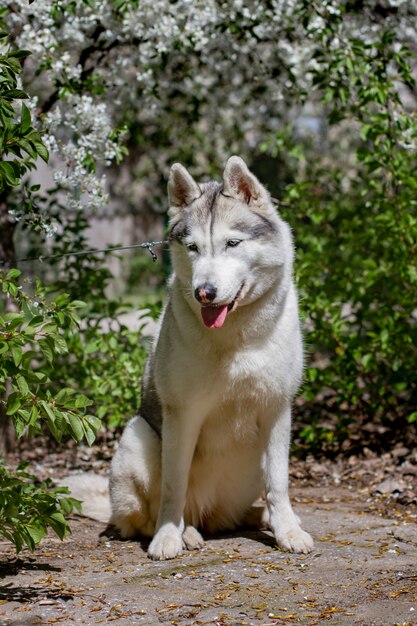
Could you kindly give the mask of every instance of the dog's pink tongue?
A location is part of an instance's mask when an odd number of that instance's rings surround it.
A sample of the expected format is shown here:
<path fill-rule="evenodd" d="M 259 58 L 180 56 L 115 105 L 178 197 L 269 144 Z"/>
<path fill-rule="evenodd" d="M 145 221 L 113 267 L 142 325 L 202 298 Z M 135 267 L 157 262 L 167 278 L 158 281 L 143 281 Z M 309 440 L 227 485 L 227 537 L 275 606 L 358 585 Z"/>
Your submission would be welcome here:
<path fill-rule="evenodd" d="M 209 328 L 220 328 L 223 324 L 226 318 L 228 310 L 227 304 L 222 306 L 206 306 L 201 308 L 201 312 L 204 324 Z"/>

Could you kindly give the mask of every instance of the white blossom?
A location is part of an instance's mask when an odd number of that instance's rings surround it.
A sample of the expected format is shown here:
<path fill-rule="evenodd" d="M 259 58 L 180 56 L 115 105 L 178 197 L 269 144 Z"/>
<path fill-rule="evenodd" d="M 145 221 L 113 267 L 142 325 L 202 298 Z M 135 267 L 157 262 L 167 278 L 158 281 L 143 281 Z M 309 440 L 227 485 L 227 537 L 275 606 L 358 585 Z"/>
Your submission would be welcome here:
<path fill-rule="evenodd" d="M 123 11 L 117 11 L 112 0 L 97 0 L 94 4 L 64 0 L 38 0 L 30 4 L 25 0 L 5 0 L 5 5 L 14 8 L 6 18 L 19 48 L 31 50 L 32 55 L 25 67 L 25 87 L 31 94 L 30 107 L 36 126 L 44 130 L 44 142 L 51 154 L 54 181 L 66 194 L 68 206 L 101 209 L 108 201 L 104 172 L 120 155 L 120 138 L 113 132 L 126 118 L 142 137 L 145 148 L 139 148 L 135 167 L 149 173 L 150 163 L 165 170 L 168 162 L 186 146 L 203 172 L 212 161 L 224 160 L 234 149 L 240 152 L 256 148 L 266 135 L 275 132 L 297 115 L 290 94 L 296 80 L 298 89 L 309 93 L 314 72 L 320 68 L 318 60 L 312 58 L 313 31 L 325 31 L 328 16 L 341 21 L 340 29 L 330 42 L 331 49 L 343 50 L 348 37 L 371 43 L 380 40 L 381 26 L 374 18 L 375 0 L 365 0 L 362 14 L 343 15 L 344 4 L 338 0 L 322 0 L 309 26 L 311 37 L 307 38 L 298 20 L 299 0 L 227 0 L 220 2 L 213 0 L 142 0 L 138 3 L 128 3 Z M 395 29 L 397 41 L 415 44 L 417 7 L 405 0 L 386 0 L 386 6 L 393 9 L 384 19 L 384 27 Z M 414 145 L 415 138 L 404 133 L 404 148 Z M 36 114 L 49 100 L 47 112 L 36 120 Z M 165 144 L 152 141 L 156 135 L 165 137 Z"/>

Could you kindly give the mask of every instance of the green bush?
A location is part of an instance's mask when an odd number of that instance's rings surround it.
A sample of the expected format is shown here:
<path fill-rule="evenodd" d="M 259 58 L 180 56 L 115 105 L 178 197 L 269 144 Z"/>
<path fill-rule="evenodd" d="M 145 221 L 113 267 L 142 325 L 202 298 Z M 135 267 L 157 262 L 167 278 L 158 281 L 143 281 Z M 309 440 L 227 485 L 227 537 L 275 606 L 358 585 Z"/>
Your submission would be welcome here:
<path fill-rule="evenodd" d="M 294 181 L 286 189 L 282 211 L 294 228 L 297 247 L 297 272 L 302 308 L 306 316 L 306 337 L 310 358 L 303 391 L 304 397 L 302 438 L 314 447 L 335 439 L 344 440 L 349 424 L 355 423 L 357 428 L 367 422 L 381 421 L 386 425 L 395 424 L 399 432 L 416 419 L 417 392 L 414 381 L 417 368 L 417 158 L 417 117 L 405 108 L 399 94 L 414 86 L 407 49 L 398 49 L 392 32 L 384 32 L 378 42 L 369 44 L 354 39 L 346 41 L 335 54 L 328 54 L 332 39 L 338 31 L 340 16 L 332 16 L 317 41 L 314 83 L 326 109 L 330 128 L 327 137 L 336 136 L 332 145 L 331 138 L 320 155 L 316 145 L 312 152 L 306 144 L 304 155 L 298 146 L 295 152 L 291 137 L 283 132 L 262 148 L 273 153 L 284 150 L 294 166 Z M 346 162 L 346 145 L 340 153 L 339 141 L 349 141 L 350 153 Z M 329 416 L 333 427 L 324 427 Z"/>
<path fill-rule="evenodd" d="M 88 443 L 94 442 L 96 432 L 102 423 L 94 416 L 85 413 L 92 401 L 70 387 L 61 387 L 57 390 L 51 378 L 56 358 L 61 355 L 68 355 L 67 337 L 78 330 L 79 322 L 75 310 L 84 304 L 76 301 L 70 302 L 65 293 L 50 301 L 46 300 L 44 287 L 37 281 L 35 293 L 32 297 L 25 293 L 17 281 L 21 273 L 19 270 L 11 270 L 6 274 L 0 271 L 0 287 L 7 298 L 15 300 L 17 312 L 6 313 L 0 317 L 0 395 L 4 397 L 6 393 L 6 382 L 10 382 L 12 391 L 7 395 L 6 406 L 6 413 L 13 421 L 17 436 L 20 437 L 27 431 L 30 436 L 41 433 L 41 424 L 45 423 L 57 441 L 67 434 L 79 443 L 85 436 Z"/>
<path fill-rule="evenodd" d="M 131 330 L 115 318 L 126 310 L 121 305 L 113 312 L 112 317 L 104 318 L 85 318 L 85 326 L 76 334 L 72 334 L 67 340 L 72 359 L 59 359 L 54 372 L 55 378 L 87 394 L 93 406 L 94 414 L 104 422 L 107 428 L 122 427 L 129 418 L 138 412 L 140 403 L 140 381 L 147 353 L 147 344 L 140 331 Z"/>
<path fill-rule="evenodd" d="M 62 256 L 70 252 L 81 252 L 89 249 L 86 232 L 89 227 L 89 219 L 80 211 L 67 215 L 58 205 L 53 208 L 56 221 L 62 220 L 62 229 L 54 238 L 51 253 L 59 258 L 49 260 L 49 290 L 57 294 L 65 291 L 73 301 L 83 300 L 86 304 L 82 312 L 83 322 L 76 333 L 63 332 L 71 358 L 57 358 L 54 364 L 54 376 L 55 386 L 70 386 L 90 399 L 93 412 L 110 428 L 123 426 L 127 419 L 138 412 L 140 401 L 140 380 L 147 353 L 147 343 L 141 332 L 142 325 L 138 323 L 138 330 L 133 330 L 119 321 L 119 317 L 133 308 L 122 301 L 113 299 L 106 294 L 113 277 L 105 265 L 102 253 Z M 137 311 L 138 318 L 142 315 Z"/>
<path fill-rule="evenodd" d="M 0 281 L 0 414 L 3 435 L 8 420 L 12 421 L 17 437 L 38 435 L 46 427 L 59 442 L 64 436 L 70 436 L 78 442 L 85 438 L 91 445 L 102 422 L 95 416 L 86 412 L 92 401 L 67 384 L 58 385 L 53 373 L 57 357 L 64 355 L 68 358 L 68 340 L 80 325 L 75 311 L 84 303 L 73 301 L 63 292 L 52 298 L 47 298 L 45 289 L 38 280 L 33 289 L 27 281 L 20 282 L 21 271 L 10 266 L 14 261 L 13 235 L 15 226 L 10 212 L 17 203 L 11 200 L 15 188 L 20 190 L 19 210 L 26 214 L 25 223 L 37 230 L 38 218 L 37 202 L 39 186 L 30 186 L 23 178 L 35 165 L 38 157 L 48 161 L 48 152 L 38 131 L 33 127 L 29 108 L 20 102 L 28 97 L 19 87 L 19 78 L 22 70 L 21 63 L 30 53 L 26 51 L 8 49 L 5 44 L 0 59 L 0 223 L 2 227 Z M 33 550 L 46 533 L 49 526 L 62 539 L 70 530 L 64 516 L 80 505 L 74 499 L 66 497 L 67 489 L 52 487 L 50 481 L 38 484 L 35 477 L 25 471 L 25 466 L 21 465 L 13 472 L 0 463 L 0 534 L 13 542 L 18 553 L 24 545 Z M 3 25 L 0 18 L 0 38 L 7 44 L 7 34 L 1 31 Z"/>
<path fill-rule="evenodd" d="M 0 405 L 2 419 L 12 419 L 17 436 L 40 434 L 45 426 L 57 441 L 68 435 L 79 443 L 84 437 L 89 444 L 93 442 L 101 422 L 96 416 L 86 412 L 92 401 L 69 386 L 57 386 L 53 373 L 55 361 L 61 355 L 68 357 L 68 337 L 77 333 L 79 322 L 76 311 L 83 303 L 70 301 L 67 295 L 62 294 L 53 299 L 47 299 L 44 288 L 38 281 L 33 295 L 26 294 L 28 283 L 20 284 L 20 270 L 12 269 L 6 273 L 0 270 L 0 288 L 3 295 L 13 306 L 14 312 L 3 312 L 0 317 Z M 63 514 L 69 513 L 77 503 L 73 499 L 64 497 L 65 489 L 52 488 L 49 482 L 37 484 L 34 476 L 25 472 L 22 466 L 14 472 L 0 465 L 0 533 L 14 543 L 18 552 L 25 543 L 32 550 L 50 527 L 62 538 L 70 531 Z"/>
<path fill-rule="evenodd" d="M 32 551 L 46 534 L 49 526 L 53 529 L 60 539 L 65 539 L 70 529 L 64 516 L 71 513 L 74 507 L 80 512 L 80 503 L 74 499 L 67 496 L 69 489 L 61 487 L 52 487 L 50 480 L 41 483 L 37 482 L 36 477 L 25 471 L 26 464 L 21 464 L 14 473 L 9 470 L 0 463 L 0 534 L 14 544 L 17 552 L 20 552 L 25 544 Z"/>

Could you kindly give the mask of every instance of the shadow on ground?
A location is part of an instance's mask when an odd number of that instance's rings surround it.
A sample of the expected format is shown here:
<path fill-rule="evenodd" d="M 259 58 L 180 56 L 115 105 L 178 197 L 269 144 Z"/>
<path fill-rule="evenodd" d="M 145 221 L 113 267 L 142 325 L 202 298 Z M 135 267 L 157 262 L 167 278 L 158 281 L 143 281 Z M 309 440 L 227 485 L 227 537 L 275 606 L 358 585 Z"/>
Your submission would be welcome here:
<path fill-rule="evenodd" d="M 208 539 L 205 548 L 198 552 L 189 552 L 172 561 L 155 563 L 149 560 L 140 543 L 112 540 L 98 542 L 101 524 L 80 518 L 72 520 L 72 536 L 63 543 L 51 536 L 38 550 L 34 557 L 23 553 L 18 560 L 13 560 L 13 550 L 4 542 L 1 547 L 0 625 L 15 626 L 37 624 L 100 624 L 114 622 L 121 626 L 136 624 L 172 624 L 180 626 L 215 625 L 253 625 L 274 626 L 282 624 L 377 625 L 411 625 L 417 622 L 416 558 L 417 554 L 416 518 L 411 510 L 385 507 L 383 501 L 360 499 L 354 490 L 336 488 L 332 490 L 304 488 L 293 491 L 293 502 L 305 528 L 315 537 L 315 548 L 310 555 L 294 555 L 275 550 L 273 538 L 262 533 L 243 531 L 234 535 Z"/>

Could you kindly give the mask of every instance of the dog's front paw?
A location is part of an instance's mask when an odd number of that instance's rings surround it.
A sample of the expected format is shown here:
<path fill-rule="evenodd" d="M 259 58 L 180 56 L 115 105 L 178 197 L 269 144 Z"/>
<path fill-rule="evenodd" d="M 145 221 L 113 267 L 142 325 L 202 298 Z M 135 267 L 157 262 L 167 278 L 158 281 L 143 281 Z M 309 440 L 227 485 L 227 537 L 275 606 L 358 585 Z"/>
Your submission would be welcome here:
<path fill-rule="evenodd" d="M 181 533 L 176 527 L 171 524 L 160 528 L 151 542 L 148 549 L 148 556 L 154 560 L 163 560 L 175 558 L 177 556 L 182 553 L 183 542 Z"/>
<path fill-rule="evenodd" d="M 185 529 L 182 535 L 183 543 L 184 547 L 189 550 L 193 550 L 202 548 L 205 544 L 203 538 L 196 528 L 190 525 L 185 528 Z"/>
<path fill-rule="evenodd" d="M 294 526 L 284 532 L 277 533 L 276 539 L 279 546 L 282 550 L 298 553 L 302 553 L 306 554 L 312 550 L 314 544 L 312 537 L 299 526 Z"/>

